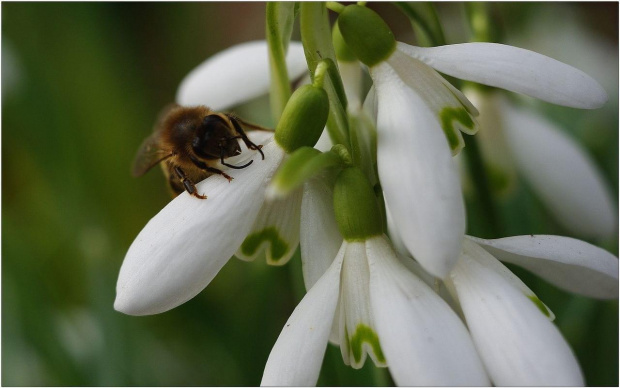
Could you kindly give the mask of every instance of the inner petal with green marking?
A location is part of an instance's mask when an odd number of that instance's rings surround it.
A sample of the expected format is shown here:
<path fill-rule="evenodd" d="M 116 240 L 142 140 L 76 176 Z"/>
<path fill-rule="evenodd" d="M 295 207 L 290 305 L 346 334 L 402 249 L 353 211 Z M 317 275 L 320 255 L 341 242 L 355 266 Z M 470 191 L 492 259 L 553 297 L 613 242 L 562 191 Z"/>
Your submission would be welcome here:
<path fill-rule="evenodd" d="M 478 131 L 478 125 L 473 116 L 479 114 L 475 108 L 459 90 L 455 88 L 432 68 L 418 60 L 410 57 L 397 50 L 390 59 L 389 63 L 401 78 L 404 83 L 421 97 L 429 108 L 435 113 L 438 121 L 446 136 L 453 154 L 457 154 L 464 146 L 464 141 L 461 132 L 473 135 Z"/>
<path fill-rule="evenodd" d="M 270 252 L 271 259 L 276 262 L 282 259 L 290 248 L 286 242 L 281 238 L 278 230 L 274 227 L 268 227 L 260 231 L 248 235 L 241 246 L 241 250 L 244 255 L 248 257 L 255 256 L 263 245 L 263 243 L 267 243 L 267 248 Z"/>
<path fill-rule="evenodd" d="M 370 303 L 369 285 L 370 275 L 366 253 L 366 242 L 348 242 L 343 263 L 342 272 L 340 307 L 340 324 L 341 352 L 345 363 L 356 369 L 362 368 L 368 354 L 376 366 L 386 366 L 386 361 L 380 346 L 379 339 L 374 326 Z"/>
<path fill-rule="evenodd" d="M 258 215 L 252 229 L 247 236 L 236 254 L 239 259 L 250 261 L 265 253 L 267 263 L 271 265 L 285 265 L 294 253 L 299 243 L 299 234 L 301 199 L 301 190 L 297 189 L 285 198 L 265 202 Z"/>
<path fill-rule="evenodd" d="M 464 146 L 464 141 L 460 131 L 463 130 L 467 132 L 473 131 L 475 127 L 475 123 L 467 110 L 463 107 L 451 107 L 449 106 L 442 109 L 439 113 L 439 118 L 441 126 L 447 138 L 453 154 L 458 153 Z"/>
<path fill-rule="evenodd" d="M 376 359 L 375 363 L 382 364 L 386 362 L 380 345 L 378 336 L 372 328 L 366 325 L 360 323 L 357 326 L 354 333 L 347 338 L 349 345 L 350 351 L 356 364 L 362 363 L 362 357 L 364 352 L 371 354 L 371 358 Z"/>

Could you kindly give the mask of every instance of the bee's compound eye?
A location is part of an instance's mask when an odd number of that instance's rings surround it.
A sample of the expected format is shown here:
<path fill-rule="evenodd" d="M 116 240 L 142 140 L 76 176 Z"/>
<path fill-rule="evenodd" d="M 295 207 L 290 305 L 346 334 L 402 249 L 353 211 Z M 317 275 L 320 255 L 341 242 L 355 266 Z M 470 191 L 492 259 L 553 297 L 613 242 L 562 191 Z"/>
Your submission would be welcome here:
<path fill-rule="evenodd" d="M 195 152 L 199 155 L 206 158 L 219 158 L 221 151 L 218 145 L 218 134 L 226 133 L 227 124 L 219 115 L 208 115 L 203 120 L 200 126 L 196 132 L 196 135 L 192 141 L 192 146 Z"/>

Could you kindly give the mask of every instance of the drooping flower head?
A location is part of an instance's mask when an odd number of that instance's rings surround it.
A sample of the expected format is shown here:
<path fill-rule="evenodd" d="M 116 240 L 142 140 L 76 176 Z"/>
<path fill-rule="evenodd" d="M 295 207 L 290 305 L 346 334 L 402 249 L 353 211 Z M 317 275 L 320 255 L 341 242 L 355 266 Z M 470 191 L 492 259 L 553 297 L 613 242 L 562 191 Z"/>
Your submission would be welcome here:
<path fill-rule="evenodd" d="M 488 385 L 488 378 L 467 331 L 458 317 L 436 293 L 402 264 L 382 231 L 380 215 L 373 190 L 363 173 L 356 167 L 342 169 L 335 181 L 333 198 L 334 216 L 325 219 L 325 223 L 336 223 L 344 240 L 331 265 L 313 285 L 287 322 L 269 357 L 261 385 L 316 385 L 327 342 L 339 343 L 344 363 L 360 369 L 368 356 L 379 367 L 388 367 L 398 385 Z M 328 207 L 316 203 L 315 208 Z M 306 272 L 313 275 L 318 271 L 311 270 Z"/>
<path fill-rule="evenodd" d="M 439 71 L 452 76 L 529 95 L 553 103 L 580 108 L 593 108 L 601 106 L 607 99 L 606 93 L 591 77 L 576 69 L 547 57 L 530 51 L 500 44 L 474 43 L 427 48 L 414 47 L 396 41 L 388 27 L 377 14 L 365 7 L 355 5 L 345 7 L 338 19 L 338 25 L 347 44 L 361 62 L 368 66 L 377 94 L 377 124 L 378 136 L 377 151 L 379 175 L 387 203 L 392 210 L 397 229 L 408 249 L 427 271 L 441 278 L 445 277 L 454 265 L 460 251 L 465 231 L 465 214 L 458 173 L 450 156 L 463 146 L 461 131 L 472 135 L 478 130 L 475 118 L 477 111 L 461 92 L 453 87 L 434 70 Z"/>

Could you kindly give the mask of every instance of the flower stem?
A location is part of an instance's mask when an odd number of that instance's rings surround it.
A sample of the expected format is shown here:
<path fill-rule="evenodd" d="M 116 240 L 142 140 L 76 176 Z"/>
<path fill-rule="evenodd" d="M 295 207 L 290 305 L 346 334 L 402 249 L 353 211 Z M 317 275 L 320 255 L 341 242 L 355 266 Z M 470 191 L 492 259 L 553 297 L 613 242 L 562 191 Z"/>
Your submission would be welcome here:
<path fill-rule="evenodd" d="M 327 75 L 323 82 L 323 86 L 329 97 L 330 111 L 327 126 L 333 144 L 342 144 L 349 149 L 349 133 L 346 111 L 347 102 L 341 78 L 336 65 L 337 62 L 333 45 L 327 10 L 324 3 L 312 2 L 302 2 L 300 6 L 300 26 L 302 41 L 308 64 L 311 74 L 315 74 L 316 68 L 321 61 L 325 61 L 327 65 Z"/>
<path fill-rule="evenodd" d="M 266 36 L 269 50 L 269 54 L 271 74 L 271 92 L 270 96 L 272 113 L 274 120 L 278 121 L 291 94 L 291 89 L 289 81 L 285 57 L 292 29 L 292 25 L 294 20 L 294 3 L 289 4 L 282 2 L 269 2 L 266 6 Z"/>
<path fill-rule="evenodd" d="M 472 34 L 470 41 L 479 42 L 500 42 L 501 31 L 497 25 L 491 21 L 490 9 L 488 4 L 480 2 L 469 2 L 465 4 L 465 11 Z"/>
<path fill-rule="evenodd" d="M 380 387 L 395 386 L 392 380 L 387 368 L 378 367 L 374 366 L 373 369 L 373 374 L 374 386 Z"/>
<path fill-rule="evenodd" d="M 394 4 L 410 18 L 412 24 L 418 35 L 418 44 L 428 46 L 438 46 L 446 44 L 445 34 L 444 33 L 435 8 L 433 4 L 424 2 L 416 3 L 398 2 Z"/>

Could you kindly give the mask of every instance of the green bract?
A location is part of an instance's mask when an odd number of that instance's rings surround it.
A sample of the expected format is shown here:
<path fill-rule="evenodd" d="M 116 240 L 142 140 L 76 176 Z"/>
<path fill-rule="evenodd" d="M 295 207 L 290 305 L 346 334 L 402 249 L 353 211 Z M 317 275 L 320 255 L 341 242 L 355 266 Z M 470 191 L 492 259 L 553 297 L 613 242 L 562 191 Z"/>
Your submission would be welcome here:
<path fill-rule="evenodd" d="M 346 6 L 344 11 L 338 17 L 338 26 L 346 44 L 359 60 L 368 66 L 371 67 L 387 59 L 396 48 L 396 41 L 392 32 L 380 16 L 368 8 L 356 5 Z"/>
<path fill-rule="evenodd" d="M 291 97 L 288 102 L 277 125 L 274 137 L 276 141 L 288 154 L 303 146 L 313 147 L 318 140 L 325 126 L 329 112 L 329 103 L 327 94 L 323 88 L 311 85 L 305 85 L 296 90 Z"/>
<path fill-rule="evenodd" d="M 273 178 L 268 189 L 269 196 L 277 198 L 286 196 L 294 190 L 301 186 L 304 182 L 328 168 L 340 165 L 344 163 L 340 156 L 335 152 L 330 151 L 325 153 L 311 147 L 301 147 L 291 154 L 289 158 L 283 163 L 278 171 Z"/>
<path fill-rule="evenodd" d="M 368 180 L 359 168 L 355 167 L 350 167 L 341 171 L 337 178 L 334 188 L 334 210 L 337 222 L 341 233 L 344 239 L 348 241 L 364 241 L 371 237 L 382 234 L 382 222 L 378 205 L 373 189 Z"/>

